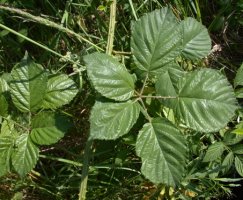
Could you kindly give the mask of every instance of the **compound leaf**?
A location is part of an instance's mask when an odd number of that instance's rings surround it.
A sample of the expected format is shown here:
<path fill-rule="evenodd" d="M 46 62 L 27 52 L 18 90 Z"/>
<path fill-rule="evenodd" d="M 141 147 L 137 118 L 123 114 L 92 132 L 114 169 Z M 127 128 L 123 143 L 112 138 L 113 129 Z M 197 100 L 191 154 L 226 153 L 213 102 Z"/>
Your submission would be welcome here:
<path fill-rule="evenodd" d="M 11 72 L 12 79 L 10 83 L 10 89 L 13 102 L 18 109 L 23 112 L 30 112 L 35 111 L 40 108 L 44 95 L 46 89 L 47 77 L 47 76 L 41 65 L 35 63 L 26 57 L 20 62 L 20 63 L 15 66 Z"/>
<path fill-rule="evenodd" d="M 201 70 L 187 73 L 181 78 L 177 81 L 176 86 L 173 90 L 167 90 L 167 88 L 163 87 L 163 84 L 167 84 L 165 79 L 163 81 L 163 74 L 156 84 L 156 89 L 158 94 L 162 96 L 172 96 L 177 98 L 169 98 L 162 101 L 165 105 L 173 109 L 177 118 L 182 120 L 187 126 L 195 130 L 203 132 L 210 132 L 217 131 L 225 126 L 228 122 L 234 115 L 234 113 L 237 108 L 237 104 L 233 89 L 230 85 L 225 76 L 224 76 L 217 71 L 212 69 L 203 69 Z M 175 91 L 178 94 L 175 97 Z"/>
<path fill-rule="evenodd" d="M 186 58 L 193 60 L 198 59 L 205 57 L 209 54 L 211 47 L 211 40 L 207 30 L 204 26 L 195 19 L 189 17 L 184 20 L 181 23 L 182 30 L 183 34 L 183 46 L 182 55 Z"/>
<path fill-rule="evenodd" d="M 48 79 L 46 92 L 44 98 L 43 105 L 41 107 L 54 109 L 62 106 L 69 103 L 76 95 L 78 91 L 78 89 L 74 81 L 71 79 L 65 74 L 54 74 L 56 75 L 51 75 Z"/>
<path fill-rule="evenodd" d="M 208 162 L 213 161 L 219 158 L 220 158 L 223 153 L 225 149 L 225 147 L 224 143 L 220 142 L 215 142 L 214 144 L 210 145 L 203 160 L 203 162 Z"/>
<path fill-rule="evenodd" d="M 30 136 L 32 141 L 37 144 L 42 145 L 48 145 L 56 143 L 56 142 L 62 138 L 71 126 L 71 124 L 68 118 L 62 115 L 56 113 L 50 112 L 42 112 L 34 117 L 32 121 L 32 130 Z"/>
<path fill-rule="evenodd" d="M 142 70 L 151 74 L 157 74 L 157 72 L 160 72 L 164 65 L 169 63 L 174 60 L 180 54 L 182 39 L 182 35 L 180 31 L 178 22 L 176 18 L 170 9 L 166 7 L 159 10 L 156 10 L 142 17 L 137 21 L 133 23 L 132 30 L 131 44 L 131 48 L 136 65 Z"/>
<path fill-rule="evenodd" d="M 134 91 L 134 81 L 132 75 L 128 73 L 125 67 L 115 59 L 108 55 L 100 53 L 94 53 L 84 57 L 84 60 L 87 66 L 88 75 L 92 82 L 96 90 L 104 96 L 111 99 L 121 101 L 127 100 L 133 95 Z"/>
<path fill-rule="evenodd" d="M 122 136 L 126 134 L 130 130 L 137 120 L 138 117 L 140 112 L 140 106 L 137 102 L 127 101 L 129 102 L 119 103 L 106 103 L 96 102 L 91 112 L 90 122 L 91 124 L 91 130 L 90 137 L 94 139 L 101 139 L 112 140 Z"/>
<path fill-rule="evenodd" d="M 29 136 L 29 134 L 22 134 L 17 138 L 16 143 L 17 148 L 15 152 L 13 153 L 12 158 L 12 163 L 15 170 L 22 178 L 24 176 L 34 168 L 37 162 L 39 154 L 39 149 L 31 140 Z"/>
<path fill-rule="evenodd" d="M 142 173 L 150 180 L 155 183 L 161 183 L 172 186 L 176 186 L 181 179 L 184 171 L 186 155 L 186 142 L 184 138 L 178 129 L 170 122 L 166 119 L 162 118 L 152 119 L 152 122 L 144 125 L 138 136 L 136 145 L 136 149 L 137 155 L 142 158 Z"/>

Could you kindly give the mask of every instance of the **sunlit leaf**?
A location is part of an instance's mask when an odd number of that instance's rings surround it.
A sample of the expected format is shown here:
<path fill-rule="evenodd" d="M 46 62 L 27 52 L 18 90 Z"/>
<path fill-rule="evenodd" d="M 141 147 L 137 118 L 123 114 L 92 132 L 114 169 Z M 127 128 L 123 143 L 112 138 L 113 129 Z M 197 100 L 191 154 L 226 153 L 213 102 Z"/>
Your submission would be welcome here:
<path fill-rule="evenodd" d="M 108 98 L 120 101 L 128 100 L 134 93 L 134 80 L 131 74 L 129 74 L 124 65 L 120 63 L 112 57 L 108 55 L 100 53 L 94 53 L 84 57 L 84 60 L 87 66 L 88 75 L 92 82 L 96 90 L 104 96 Z"/>
<path fill-rule="evenodd" d="M 15 170 L 22 178 L 24 176 L 34 168 L 36 164 L 38 159 L 39 151 L 38 147 L 32 142 L 29 136 L 29 134 L 22 134 L 17 138 L 16 145 L 17 149 L 15 151 L 12 156 L 12 163 Z"/>
<path fill-rule="evenodd" d="M 20 63 L 15 66 L 11 72 L 12 80 L 10 84 L 12 100 L 15 105 L 20 111 L 25 112 L 35 111 L 40 108 L 44 95 L 46 88 L 47 80 L 47 76 L 41 65 L 35 63 L 26 57 L 20 62 Z"/>
<path fill-rule="evenodd" d="M 72 125 L 69 119 L 66 117 L 62 115 L 56 113 L 50 112 L 42 112 L 34 117 L 32 121 L 32 130 L 30 136 L 32 141 L 37 144 L 42 145 L 48 145 L 53 144 L 60 140 L 65 134 L 71 126 Z"/>
<path fill-rule="evenodd" d="M 176 18 L 170 9 L 166 7 L 152 12 L 145 15 L 133 23 L 132 30 L 131 44 L 131 48 L 136 65 L 142 70 L 150 74 L 155 74 L 158 72 L 160 72 L 163 66 L 175 60 L 176 57 L 180 54 L 182 39 L 182 35 L 179 28 L 179 24 Z"/>
<path fill-rule="evenodd" d="M 91 124 L 90 137 L 94 139 L 115 139 L 124 135 L 130 130 L 137 120 L 138 117 L 140 112 L 140 106 L 137 102 L 127 101 L 129 102 L 119 103 L 108 103 L 96 102 L 96 103 L 92 109 L 91 113 L 90 122 Z"/>
<path fill-rule="evenodd" d="M 142 158 L 142 173 L 150 180 L 155 183 L 162 183 L 167 185 L 174 186 L 178 184 L 182 178 L 185 166 L 186 152 L 186 142 L 183 136 L 180 132 L 172 123 L 165 119 L 161 118 L 156 118 L 151 121 L 151 123 L 146 123 L 143 127 L 138 136 L 136 145 L 136 149 L 137 155 Z"/>
<path fill-rule="evenodd" d="M 71 79 L 65 74 L 54 74 L 56 75 L 51 75 L 48 79 L 47 86 L 42 107 L 47 108 L 53 108 L 51 109 L 57 108 L 69 103 L 76 95 L 78 91 L 78 89 L 74 81 Z"/>
<path fill-rule="evenodd" d="M 173 83 L 175 90 L 166 88 L 165 85 L 168 85 L 168 73 L 166 79 L 164 79 L 164 75 L 163 73 L 156 84 L 156 88 L 157 94 L 163 96 L 169 97 L 161 102 L 169 107 L 173 109 L 177 118 L 179 119 L 189 127 L 195 130 L 203 132 L 210 132 L 217 131 L 225 126 L 230 120 L 234 115 L 237 108 L 237 102 L 234 94 L 233 89 L 230 85 L 225 76 L 224 76 L 217 71 L 212 69 L 204 69 L 196 71 L 187 73 L 175 83 Z M 176 97 L 174 98 L 168 98 L 170 97 Z"/>

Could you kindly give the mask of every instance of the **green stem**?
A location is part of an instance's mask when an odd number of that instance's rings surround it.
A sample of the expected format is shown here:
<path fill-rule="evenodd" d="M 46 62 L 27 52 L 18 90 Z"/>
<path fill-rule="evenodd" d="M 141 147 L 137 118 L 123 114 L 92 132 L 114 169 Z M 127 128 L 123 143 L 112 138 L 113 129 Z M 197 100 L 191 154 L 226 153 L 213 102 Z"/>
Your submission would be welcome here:
<path fill-rule="evenodd" d="M 18 32 L 17 32 L 14 30 L 0 23 L 0 28 L 4 29 L 24 39 L 42 48 L 43 49 L 44 49 L 55 55 L 64 59 L 74 64 L 76 64 L 80 66 L 81 67 L 83 66 L 74 61 L 70 59 L 69 59 L 53 50 L 49 48 L 48 47 L 41 44 L 23 35 Z"/>
<path fill-rule="evenodd" d="M 92 139 L 88 139 L 88 142 L 87 140 L 84 152 L 83 167 L 82 172 L 82 176 L 80 188 L 79 193 L 79 200 L 84 200 L 86 199 L 87 183 L 88 179 L 89 165 L 90 156 L 91 152 L 91 148 L 93 143 L 93 141 Z"/>
<path fill-rule="evenodd" d="M 82 164 L 82 163 L 77 162 L 70 160 L 62 158 L 50 156 L 48 156 L 40 154 L 39 157 L 42 158 L 56 161 L 65 163 L 80 167 L 84 166 Z"/>
<path fill-rule="evenodd" d="M 110 18 L 109 27 L 108 38 L 106 52 L 109 55 L 113 54 L 112 53 L 113 48 L 114 36 L 115 29 L 116 17 L 116 0 L 113 0 L 112 4 L 110 6 Z"/>
<path fill-rule="evenodd" d="M 138 20 L 138 18 L 135 11 L 132 1 L 133 0 L 129 0 L 129 3 L 131 7 L 132 11 L 133 14 L 136 21 Z"/>
<path fill-rule="evenodd" d="M 104 50 L 95 44 L 91 42 L 85 38 L 71 30 L 60 25 L 52 21 L 46 19 L 42 17 L 36 16 L 33 15 L 20 9 L 10 7 L 6 6 L 0 5 L 0 9 L 14 13 L 15 13 L 31 20 L 40 24 L 54 28 L 58 30 L 76 38 L 80 41 L 83 41 L 89 44 L 97 49 L 97 50 L 104 51 Z"/>

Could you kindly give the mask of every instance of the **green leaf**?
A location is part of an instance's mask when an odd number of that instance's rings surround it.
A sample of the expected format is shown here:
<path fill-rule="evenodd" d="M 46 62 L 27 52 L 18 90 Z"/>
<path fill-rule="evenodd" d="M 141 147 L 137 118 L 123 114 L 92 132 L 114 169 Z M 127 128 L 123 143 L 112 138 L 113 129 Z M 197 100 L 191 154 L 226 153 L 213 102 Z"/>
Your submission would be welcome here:
<path fill-rule="evenodd" d="M 166 7 L 149 13 L 142 17 L 137 21 L 133 23 L 132 29 L 131 46 L 132 53 L 136 64 L 140 69 L 149 73 L 150 74 L 157 74 L 157 72 L 160 72 L 163 66 L 175 60 L 175 59 L 180 53 L 182 40 L 182 36 L 179 28 L 179 24 L 176 18 L 170 9 Z"/>
<path fill-rule="evenodd" d="M 234 154 L 243 154 L 243 144 L 237 144 L 233 146 L 232 145 L 231 150 L 232 150 Z"/>
<path fill-rule="evenodd" d="M 41 112 L 41 113 L 35 116 L 32 121 L 32 130 L 30 136 L 32 141 L 37 144 L 42 145 L 48 145 L 53 144 L 60 140 L 65 134 L 71 126 L 71 124 L 68 118 L 62 115 L 56 113 L 50 112 Z"/>
<path fill-rule="evenodd" d="M 234 115 L 234 113 L 237 108 L 237 104 L 236 99 L 234 95 L 233 89 L 230 84 L 225 77 L 217 71 L 212 69 L 202 69 L 198 71 L 189 72 L 179 79 L 175 84 L 174 91 L 171 87 L 169 91 L 164 85 L 167 84 L 168 77 L 164 81 L 164 75 L 161 76 L 156 84 L 156 90 L 159 95 L 164 96 L 172 96 L 177 98 L 170 98 L 160 101 L 167 106 L 173 109 L 177 118 L 181 120 L 189 127 L 197 131 L 206 132 L 212 132 L 217 131 L 225 126 Z M 175 91 L 177 94 L 175 97 Z"/>
<path fill-rule="evenodd" d="M 100 139 L 113 140 L 124 135 L 129 132 L 129 131 L 137 121 L 140 111 L 140 107 L 139 103 L 130 101 L 122 103 L 108 103 L 96 102 L 91 112 L 90 122 L 91 124 L 90 137 L 94 139 Z"/>
<path fill-rule="evenodd" d="M 128 100 L 134 93 L 134 81 L 132 75 L 128 73 L 124 65 L 120 64 L 117 60 L 108 55 L 100 53 L 94 53 L 84 57 L 84 60 L 87 66 L 88 75 L 92 82 L 96 90 L 104 96 L 108 98 L 120 101 Z"/>
<path fill-rule="evenodd" d="M 8 104 L 3 94 L 0 93 L 0 116 L 6 116 L 8 113 Z"/>
<path fill-rule="evenodd" d="M 235 88 L 237 86 L 243 86 L 243 63 L 238 70 L 236 76 L 234 80 L 234 84 Z"/>
<path fill-rule="evenodd" d="M 215 142 L 214 144 L 210 145 L 203 160 L 203 162 L 207 162 L 214 161 L 221 157 L 225 149 L 225 147 L 224 143 L 220 142 Z"/>
<path fill-rule="evenodd" d="M 239 175 L 243 177 L 243 163 L 241 159 L 237 156 L 235 156 L 235 167 Z"/>
<path fill-rule="evenodd" d="M 34 168 L 37 162 L 39 154 L 39 150 L 37 146 L 33 143 L 32 142 L 29 136 L 29 134 L 21 134 L 17 139 L 16 144 L 17 148 L 15 152 L 13 153 L 12 158 L 12 163 L 15 170 L 22 178 L 24 176 Z"/>
<path fill-rule="evenodd" d="M 228 172 L 232 166 L 234 162 L 234 155 L 232 151 L 230 151 L 224 159 L 222 163 L 222 167 L 223 167 L 222 171 L 224 174 Z"/>
<path fill-rule="evenodd" d="M 10 162 L 11 156 L 13 149 L 14 145 L 14 141 L 12 137 L 8 136 L 5 136 L 0 138 L 0 176 L 2 176 L 9 172 L 10 170 Z"/>
<path fill-rule="evenodd" d="M 153 183 L 161 183 L 172 186 L 176 186 L 182 178 L 185 166 L 186 152 L 186 142 L 184 138 L 180 132 L 172 123 L 167 120 L 163 118 L 155 118 L 157 119 L 152 119 L 151 123 L 145 124 L 139 134 L 137 139 L 136 148 L 137 155 L 142 158 L 142 172 L 146 178 L 150 179 Z"/>
<path fill-rule="evenodd" d="M 238 88 L 240 89 L 236 89 L 235 92 L 237 98 L 243 98 L 243 88 Z"/>
<path fill-rule="evenodd" d="M 238 143 L 243 140 L 243 135 L 239 134 L 235 134 L 232 132 L 226 132 L 224 136 L 224 140 L 223 140 L 226 145 L 233 145 Z"/>
<path fill-rule="evenodd" d="M 10 119 L 6 120 L 4 120 L 1 124 L 0 141 L 2 137 L 9 136 L 16 136 L 17 132 L 14 126 L 14 122 Z"/>
<path fill-rule="evenodd" d="M 78 91 L 78 89 L 74 81 L 64 74 L 56 74 L 54 75 L 53 75 L 48 78 L 47 87 L 42 107 L 45 108 L 49 108 L 54 109 L 62 106 L 69 103 L 76 95 Z"/>
<path fill-rule="evenodd" d="M 13 102 L 18 109 L 23 112 L 30 112 L 35 111 L 39 109 L 45 93 L 47 80 L 47 76 L 41 65 L 37 64 L 25 57 L 21 62 L 15 66 L 11 72 L 12 80 L 10 83 L 11 94 L 13 101 Z"/>
<path fill-rule="evenodd" d="M 207 56 L 210 52 L 211 48 L 211 40 L 207 30 L 204 26 L 195 19 L 189 17 L 184 20 L 181 23 L 183 34 L 183 46 L 182 55 L 186 58 L 193 60 L 198 59 L 200 59 Z"/>

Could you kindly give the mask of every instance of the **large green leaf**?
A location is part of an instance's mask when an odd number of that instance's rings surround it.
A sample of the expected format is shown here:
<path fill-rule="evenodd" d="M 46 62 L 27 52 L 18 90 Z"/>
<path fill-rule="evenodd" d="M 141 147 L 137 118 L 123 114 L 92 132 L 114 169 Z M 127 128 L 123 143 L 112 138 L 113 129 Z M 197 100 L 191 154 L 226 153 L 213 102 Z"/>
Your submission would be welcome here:
<path fill-rule="evenodd" d="M 34 117 L 32 121 L 32 130 L 30 136 L 32 141 L 37 144 L 42 145 L 48 145 L 53 144 L 60 140 L 71 126 L 71 124 L 68 118 L 62 115 L 56 113 L 50 112 L 42 112 Z"/>
<path fill-rule="evenodd" d="M 138 117 L 140 112 L 140 106 L 137 102 L 127 101 L 129 102 L 121 103 L 108 103 L 96 102 L 96 103 L 92 109 L 91 113 L 90 122 L 91 124 L 90 137 L 94 139 L 115 139 L 126 134 L 130 130 L 137 120 Z"/>
<path fill-rule="evenodd" d="M 208 162 L 213 161 L 221 157 L 221 156 L 226 148 L 225 144 L 222 142 L 215 142 L 214 144 L 210 145 L 203 160 L 204 162 Z"/>
<path fill-rule="evenodd" d="M 11 93 L 12 98 L 15 105 L 20 111 L 25 112 L 35 111 L 40 108 L 41 103 L 43 99 L 46 88 L 47 78 L 47 76 L 41 65 L 37 64 L 25 57 L 21 62 L 14 67 L 11 73 L 12 79 L 10 83 Z"/>
<path fill-rule="evenodd" d="M 15 151 L 12 156 L 12 163 L 15 170 L 19 175 L 23 177 L 24 176 L 34 168 L 37 162 L 39 154 L 39 150 L 37 146 L 32 142 L 29 136 L 29 134 L 22 134 L 17 138 L 16 145 L 17 149 Z"/>
<path fill-rule="evenodd" d="M 13 149 L 14 145 L 14 141 L 12 137 L 8 136 L 5 136 L 0 138 L 0 176 L 2 176 L 6 174 L 6 173 L 10 171 L 10 162 L 11 156 Z"/>
<path fill-rule="evenodd" d="M 49 77 L 47 84 L 47 87 L 42 107 L 46 108 L 50 108 L 54 109 L 69 103 L 75 96 L 77 94 L 78 90 L 78 89 L 74 81 L 64 74 L 57 74 Z"/>
<path fill-rule="evenodd" d="M 84 60 L 87 66 L 88 75 L 92 82 L 96 90 L 104 96 L 111 99 L 122 101 L 129 99 L 133 95 L 134 91 L 134 81 L 132 75 L 128 73 L 124 65 L 120 64 L 117 60 L 108 55 L 100 53 L 94 53 L 84 57 Z"/>
<path fill-rule="evenodd" d="M 164 65 L 169 63 L 174 60 L 180 54 L 182 38 L 177 19 L 169 8 L 166 7 L 159 10 L 156 10 L 142 17 L 137 21 L 133 23 L 132 30 L 131 44 L 131 48 L 134 58 L 135 62 L 140 69 L 149 73 L 156 74 L 160 71 Z"/>
<path fill-rule="evenodd" d="M 185 165 L 186 153 L 186 142 L 184 138 L 180 132 L 172 123 L 165 119 L 161 118 L 157 118 L 152 120 L 152 122 L 144 125 L 138 136 L 136 146 L 136 151 L 138 155 L 142 158 L 142 173 L 150 180 L 155 183 L 162 183 L 167 185 L 174 186 L 178 184 L 181 179 L 183 175 Z"/>
<path fill-rule="evenodd" d="M 203 132 L 210 132 L 217 131 L 226 125 L 230 119 L 234 116 L 234 113 L 237 108 L 237 104 L 236 99 L 234 95 L 233 89 L 230 85 L 225 76 L 224 76 L 217 71 L 212 69 L 204 69 L 188 73 L 177 81 L 176 86 L 173 91 L 172 89 L 168 90 L 164 85 L 169 83 L 167 83 L 168 78 L 164 79 L 163 73 L 156 84 L 156 89 L 158 94 L 162 96 L 170 96 L 177 97 L 173 99 L 169 98 L 162 101 L 165 105 L 173 109 L 177 118 L 182 120 L 187 126 L 195 130 Z"/>
<path fill-rule="evenodd" d="M 239 86 L 243 86 L 243 63 L 240 68 L 238 70 L 236 76 L 234 80 L 234 85 L 235 87 L 241 85 Z"/>
<path fill-rule="evenodd" d="M 183 46 L 182 55 L 186 58 L 193 60 L 198 59 L 200 59 L 207 56 L 210 52 L 211 46 L 211 40 L 207 30 L 203 25 L 196 20 L 192 18 L 188 17 L 190 18 L 187 18 L 181 22 L 181 26 L 183 34 Z"/>

